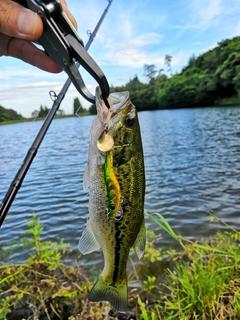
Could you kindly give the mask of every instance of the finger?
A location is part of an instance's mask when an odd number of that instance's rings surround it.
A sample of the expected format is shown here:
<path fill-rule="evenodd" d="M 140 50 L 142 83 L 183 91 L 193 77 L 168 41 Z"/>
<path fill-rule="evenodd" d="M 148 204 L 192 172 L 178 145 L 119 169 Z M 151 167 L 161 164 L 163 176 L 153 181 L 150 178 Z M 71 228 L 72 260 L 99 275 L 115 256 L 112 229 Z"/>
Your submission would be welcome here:
<path fill-rule="evenodd" d="M 61 0 L 61 4 L 63 8 L 64 11 L 71 22 L 76 29 L 77 27 L 77 23 L 75 19 L 72 15 L 68 9 L 67 5 L 65 0 Z"/>
<path fill-rule="evenodd" d="M 35 13 L 10 0 L 1 1 L 0 2 L 0 32 L 1 32 L 10 36 L 16 37 L 29 40 L 37 40 L 41 36 L 43 29 L 43 25 L 40 17 Z"/>
<path fill-rule="evenodd" d="M 47 56 L 44 51 L 41 50 L 36 47 L 30 42 L 29 41 L 16 38 L 11 38 L 9 41 L 8 46 L 7 55 L 18 58 L 24 61 L 45 71 L 51 72 L 54 73 L 58 73 L 62 71 L 62 69 L 53 62 L 52 59 Z"/>

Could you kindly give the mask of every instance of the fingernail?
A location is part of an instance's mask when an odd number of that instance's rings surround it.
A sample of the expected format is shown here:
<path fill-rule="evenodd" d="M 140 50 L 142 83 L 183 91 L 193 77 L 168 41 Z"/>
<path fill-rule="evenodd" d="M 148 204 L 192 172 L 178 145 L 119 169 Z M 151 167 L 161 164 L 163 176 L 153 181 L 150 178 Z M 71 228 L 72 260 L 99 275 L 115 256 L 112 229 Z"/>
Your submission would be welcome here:
<path fill-rule="evenodd" d="M 37 14 L 31 11 L 32 10 L 25 9 L 20 15 L 18 19 L 18 30 L 21 34 L 25 35 L 32 36 L 35 34 L 37 21 Z"/>

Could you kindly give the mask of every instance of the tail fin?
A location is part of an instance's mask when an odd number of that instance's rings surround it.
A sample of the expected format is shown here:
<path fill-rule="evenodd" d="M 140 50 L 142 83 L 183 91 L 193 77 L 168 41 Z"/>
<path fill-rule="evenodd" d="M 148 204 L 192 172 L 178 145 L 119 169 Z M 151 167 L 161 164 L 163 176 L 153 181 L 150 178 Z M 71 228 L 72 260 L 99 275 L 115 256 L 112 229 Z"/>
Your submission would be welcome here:
<path fill-rule="evenodd" d="M 92 302 L 107 301 L 109 301 L 114 309 L 118 311 L 123 311 L 123 312 L 127 310 L 128 300 L 127 283 L 127 279 L 124 280 L 120 283 L 110 283 L 106 281 L 103 277 L 104 276 L 100 276 L 96 283 L 94 285 L 89 294 L 88 300 Z"/>

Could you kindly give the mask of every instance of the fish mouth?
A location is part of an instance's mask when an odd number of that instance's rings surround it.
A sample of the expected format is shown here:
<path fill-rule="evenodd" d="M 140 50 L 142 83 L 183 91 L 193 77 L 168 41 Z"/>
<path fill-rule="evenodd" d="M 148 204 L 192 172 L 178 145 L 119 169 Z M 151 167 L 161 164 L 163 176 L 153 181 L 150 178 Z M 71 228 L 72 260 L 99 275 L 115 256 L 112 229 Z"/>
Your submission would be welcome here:
<path fill-rule="evenodd" d="M 124 91 L 126 92 L 114 93 L 110 94 L 109 99 L 110 104 L 111 108 L 109 108 L 113 111 L 119 110 L 120 109 L 124 106 L 126 102 L 129 98 L 129 93 L 128 91 Z"/>
<path fill-rule="evenodd" d="M 96 105 L 97 113 L 100 118 L 101 123 L 108 123 L 108 122 L 111 117 L 112 113 L 119 111 L 124 107 L 126 102 L 129 98 L 129 93 L 128 91 L 116 93 L 111 93 L 108 99 L 108 102 L 110 106 L 110 109 L 108 109 L 103 100 L 100 87 L 98 86 L 96 89 L 96 95 L 95 93 L 96 101 Z"/>

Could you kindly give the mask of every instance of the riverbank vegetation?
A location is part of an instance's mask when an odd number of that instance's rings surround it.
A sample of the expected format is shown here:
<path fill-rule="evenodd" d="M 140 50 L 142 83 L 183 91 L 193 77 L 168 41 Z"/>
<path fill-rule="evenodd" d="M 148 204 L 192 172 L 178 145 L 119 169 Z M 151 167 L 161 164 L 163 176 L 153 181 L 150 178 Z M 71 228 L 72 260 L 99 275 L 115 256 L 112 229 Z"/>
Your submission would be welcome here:
<path fill-rule="evenodd" d="M 5 122 L 12 121 L 16 120 L 14 121 L 19 121 L 24 120 L 24 116 L 23 118 L 22 115 L 19 114 L 15 111 L 11 109 L 7 109 L 3 107 L 0 104 L 0 123 Z"/>
<path fill-rule="evenodd" d="M 191 107 L 221 105 L 240 105 L 240 37 L 236 37 L 230 40 L 220 41 L 216 47 L 197 57 L 193 55 L 189 60 L 187 66 L 182 69 L 181 73 L 171 74 L 170 62 L 175 58 L 167 55 L 165 56 L 167 71 L 156 69 L 155 65 L 144 65 L 144 73 L 149 83 L 143 83 L 139 80 L 137 75 L 124 86 L 110 88 L 112 92 L 125 90 L 130 92 L 132 101 L 139 111 L 144 110 L 154 110 L 158 109 Z"/>
<path fill-rule="evenodd" d="M 7 109 L 3 107 L 0 106 L 0 125 L 10 124 L 22 122 L 27 122 L 39 120 L 44 120 L 50 110 L 47 106 L 42 107 L 44 106 L 41 105 L 39 109 L 40 110 L 34 110 L 32 113 L 31 118 L 25 118 L 13 110 L 11 109 Z M 55 118 L 63 118 L 76 116 L 83 116 L 91 114 L 92 107 L 88 110 L 84 109 L 81 104 L 80 100 L 77 98 L 75 98 L 73 104 L 73 114 L 67 115 L 66 115 L 62 109 L 59 109 L 56 114 Z"/>
<path fill-rule="evenodd" d="M 14 320 L 31 319 L 44 319 L 51 320 L 64 319 L 75 320 L 86 319 L 90 320 L 109 319 L 142 319 L 146 320 L 169 319 L 204 319 L 209 320 L 240 319 L 240 270 L 239 261 L 240 257 L 239 232 L 226 225 L 227 231 L 218 233 L 208 241 L 194 242 L 183 238 L 175 233 L 165 219 L 159 214 L 148 215 L 162 230 L 172 236 L 173 241 L 178 241 L 180 251 L 170 250 L 160 251 L 155 249 L 156 238 L 152 230 L 147 232 L 148 238 L 145 255 L 138 268 L 132 264 L 132 270 L 129 274 L 129 285 L 130 289 L 129 296 L 128 312 L 124 314 L 114 312 L 107 303 L 89 303 L 87 299 L 88 293 L 97 275 L 93 275 L 90 279 L 82 273 L 81 268 L 78 264 L 70 265 L 63 262 L 70 248 L 62 239 L 57 242 L 41 241 L 41 234 L 43 228 L 36 215 L 27 220 L 25 235 L 18 243 L 12 243 L 9 248 L 0 250 L 1 261 L 6 261 L 9 254 L 16 250 L 29 250 L 29 256 L 25 263 L 0 264 L 0 319 Z M 217 219 L 213 216 L 211 220 Z"/>

